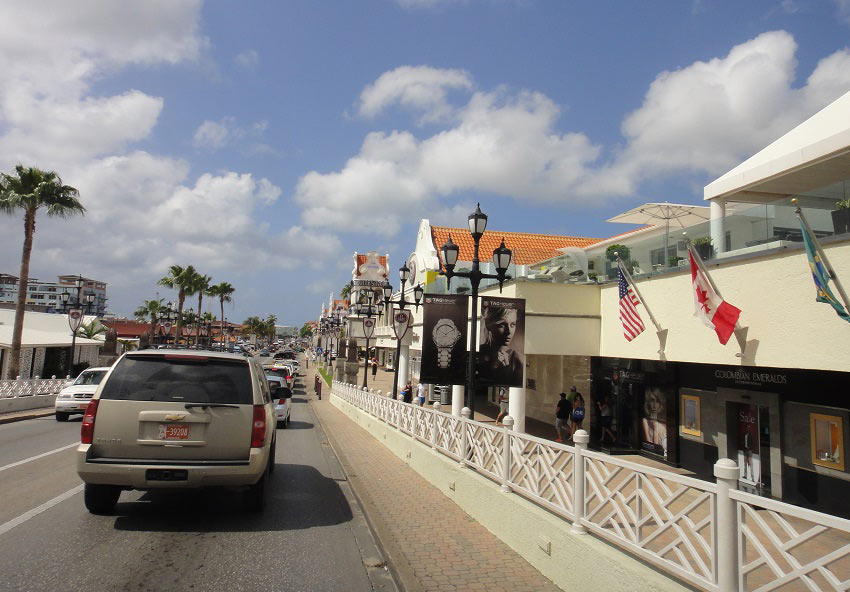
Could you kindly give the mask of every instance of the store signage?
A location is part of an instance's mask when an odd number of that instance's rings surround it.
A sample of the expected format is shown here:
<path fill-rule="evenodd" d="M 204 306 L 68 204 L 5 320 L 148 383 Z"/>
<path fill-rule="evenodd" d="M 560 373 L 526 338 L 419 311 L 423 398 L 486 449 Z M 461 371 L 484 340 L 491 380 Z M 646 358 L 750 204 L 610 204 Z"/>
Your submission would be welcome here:
<path fill-rule="evenodd" d="M 374 334 L 376 323 L 375 319 L 369 318 L 365 318 L 363 321 L 363 329 L 366 339 L 371 339 Z"/>
<path fill-rule="evenodd" d="M 82 309 L 71 309 L 68 314 L 69 327 L 74 334 L 80 327 L 82 323 L 83 319 L 83 313 Z"/>
<path fill-rule="evenodd" d="M 713 376 L 718 379 L 731 381 L 737 384 L 756 386 L 763 386 L 767 383 L 781 385 L 788 384 L 788 378 L 786 374 L 782 373 L 776 373 L 752 371 L 744 369 L 727 370 L 723 369 L 716 369 Z"/>

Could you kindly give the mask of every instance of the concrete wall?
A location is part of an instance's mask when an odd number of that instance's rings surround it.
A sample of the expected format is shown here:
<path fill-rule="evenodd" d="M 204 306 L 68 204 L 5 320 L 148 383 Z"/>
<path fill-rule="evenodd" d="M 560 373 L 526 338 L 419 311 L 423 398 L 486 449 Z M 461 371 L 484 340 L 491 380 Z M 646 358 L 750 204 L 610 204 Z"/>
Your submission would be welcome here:
<path fill-rule="evenodd" d="M 720 344 L 715 333 L 695 318 L 689 267 L 681 272 L 636 281 L 638 287 L 660 324 L 669 330 L 666 351 L 667 360 L 849 371 L 850 342 L 847 338 L 847 324 L 837 317 L 831 306 L 815 301 L 815 289 L 803 248 L 784 248 L 769 255 L 726 260 L 720 265 L 707 265 L 712 278 L 726 300 L 742 310 L 739 324 L 749 327 L 748 339 L 753 341 L 744 357 L 735 357 L 740 350 L 733 336 L 725 347 Z M 620 320 L 617 283 L 610 283 L 601 287 L 601 356 L 659 359 L 657 337 L 648 316 L 638 307 L 648 329 L 630 343 L 623 338 Z M 850 242 L 842 241 L 825 246 L 825 251 L 839 278 L 850 288 Z"/>
<path fill-rule="evenodd" d="M 0 398 L 0 413 L 7 413 L 32 409 L 52 407 L 55 403 L 56 395 L 37 395 L 21 397 Z"/>
<path fill-rule="evenodd" d="M 337 397 L 331 397 L 331 402 L 369 432 L 426 479 L 546 576 L 564 590 L 603 590 L 611 592 L 686 590 L 690 589 L 617 548 L 590 535 L 573 535 L 567 521 L 533 504 L 519 495 L 501 492 L 497 484 L 469 469 L 461 468 L 456 462 L 407 436 L 398 430 L 367 414 Z"/>

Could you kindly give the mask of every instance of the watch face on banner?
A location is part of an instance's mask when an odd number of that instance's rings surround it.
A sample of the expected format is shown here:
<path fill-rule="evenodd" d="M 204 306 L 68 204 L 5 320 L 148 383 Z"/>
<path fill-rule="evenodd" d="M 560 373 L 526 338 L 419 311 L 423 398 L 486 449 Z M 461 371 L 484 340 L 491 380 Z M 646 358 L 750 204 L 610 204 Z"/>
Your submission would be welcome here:
<path fill-rule="evenodd" d="M 422 356 L 420 378 L 422 382 L 437 384 L 464 384 L 466 380 L 466 356 L 469 297 L 464 295 L 426 295 L 424 302 L 422 343 Z"/>
<path fill-rule="evenodd" d="M 363 319 L 363 324 L 364 334 L 367 339 L 371 339 L 374 333 L 375 327 L 375 323 L 376 325 L 375 319 L 369 318 Z"/>
<path fill-rule="evenodd" d="M 409 328 L 412 318 L 410 311 L 395 309 L 393 316 L 393 328 L 395 335 L 398 340 L 403 340 Z"/>

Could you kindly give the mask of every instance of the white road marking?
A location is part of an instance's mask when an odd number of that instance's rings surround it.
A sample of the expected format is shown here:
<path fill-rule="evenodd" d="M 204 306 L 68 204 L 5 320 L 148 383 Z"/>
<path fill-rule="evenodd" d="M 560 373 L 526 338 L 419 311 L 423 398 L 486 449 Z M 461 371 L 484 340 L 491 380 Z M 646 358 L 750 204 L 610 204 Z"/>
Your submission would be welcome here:
<path fill-rule="evenodd" d="M 19 461 L 0 467 L 0 472 L 50 455 L 79 445 L 79 441 L 65 446 L 61 447 L 35 456 Z"/>
<path fill-rule="evenodd" d="M 70 490 L 69 490 L 31 510 L 1 525 L 0 526 L 0 536 L 17 526 L 40 514 L 67 499 L 83 491 L 84 485 L 80 485 Z"/>

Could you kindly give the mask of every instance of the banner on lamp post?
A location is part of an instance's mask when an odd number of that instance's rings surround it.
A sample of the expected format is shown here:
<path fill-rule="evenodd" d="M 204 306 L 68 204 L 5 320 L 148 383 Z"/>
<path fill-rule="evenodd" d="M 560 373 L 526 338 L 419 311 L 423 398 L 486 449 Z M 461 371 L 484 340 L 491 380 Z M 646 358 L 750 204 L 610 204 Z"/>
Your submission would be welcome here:
<path fill-rule="evenodd" d="M 364 335 L 366 339 L 371 339 L 374 334 L 376 324 L 376 320 L 372 318 L 363 318 L 363 327 Z"/>
<path fill-rule="evenodd" d="M 71 309 L 68 313 L 68 320 L 70 328 L 73 334 L 79 329 L 82 323 L 83 319 L 83 313 L 82 309 Z"/>
<path fill-rule="evenodd" d="M 412 314 L 408 310 L 394 309 L 393 316 L 393 330 L 398 341 L 403 340 L 408 331 L 412 321 Z"/>
<path fill-rule="evenodd" d="M 466 380 L 466 368 L 468 321 L 468 305 L 469 297 L 464 295 L 425 295 L 424 302 L 422 344 L 422 355 L 420 375 L 420 382 L 434 384 L 464 384 Z"/>
<path fill-rule="evenodd" d="M 479 335 L 479 351 L 476 359 L 477 373 L 477 381 L 481 384 L 518 387 L 523 387 L 523 375 L 525 364 L 524 355 L 525 299 L 503 298 L 485 296 L 481 298 L 481 313 Z"/>

